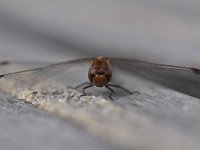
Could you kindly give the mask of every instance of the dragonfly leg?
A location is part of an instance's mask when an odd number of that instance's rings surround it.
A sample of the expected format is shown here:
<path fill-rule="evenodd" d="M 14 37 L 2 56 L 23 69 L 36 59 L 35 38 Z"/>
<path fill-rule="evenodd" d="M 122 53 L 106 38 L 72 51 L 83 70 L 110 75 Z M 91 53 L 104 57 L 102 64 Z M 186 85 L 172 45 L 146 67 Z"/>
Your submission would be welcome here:
<path fill-rule="evenodd" d="M 84 82 L 80 84 L 75 87 L 72 88 L 77 89 L 86 85 L 91 84 L 90 82 Z"/>
<path fill-rule="evenodd" d="M 87 95 L 85 91 L 85 89 L 89 88 L 93 86 L 93 84 L 89 84 L 91 85 L 88 85 L 84 87 L 83 86 L 82 93 L 80 96 L 80 97 L 85 96 Z"/>
<path fill-rule="evenodd" d="M 109 98 L 113 101 L 112 95 L 114 91 L 113 90 L 113 89 L 108 86 L 110 85 L 105 85 L 105 87 L 111 91 L 110 96 L 109 94 Z"/>
<path fill-rule="evenodd" d="M 126 92 L 130 94 L 132 94 L 136 93 L 136 91 L 134 92 L 132 92 L 125 88 L 119 85 L 112 84 L 108 84 L 106 85 L 110 86 L 121 89 Z M 137 92 L 137 93 L 138 93 L 139 92 Z"/>

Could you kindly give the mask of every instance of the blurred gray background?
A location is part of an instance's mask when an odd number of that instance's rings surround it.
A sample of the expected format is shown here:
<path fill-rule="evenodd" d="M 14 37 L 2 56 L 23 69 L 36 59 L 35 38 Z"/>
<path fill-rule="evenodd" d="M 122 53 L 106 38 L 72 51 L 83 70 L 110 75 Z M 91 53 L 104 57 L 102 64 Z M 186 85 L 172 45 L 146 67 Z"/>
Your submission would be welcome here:
<path fill-rule="evenodd" d="M 16 1 L 10 0 L 1 0 L 0 3 L 0 60 L 14 59 L 37 60 L 59 61 L 82 56 L 95 56 L 99 55 L 108 56 L 119 56 L 135 58 L 142 58 L 157 62 L 190 66 L 200 66 L 199 54 L 200 42 L 200 8 L 199 10 L 200 2 L 197 0 L 193 0 L 189 1 L 185 0 L 155 0 L 151 1 L 147 0 L 87 0 L 83 1 L 79 0 L 66 0 L 50 1 L 42 0 L 38 1 L 26 0 L 20 0 Z"/>
<path fill-rule="evenodd" d="M 16 60 L 39 61 L 57 62 L 74 58 L 103 55 L 104 56 L 117 56 L 148 60 L 154 62 L 160 63 L 195 67 L 200 69 L 200 0 L 194 0 L 127 0 L 59 0 L 55 1 L 39 0 L 0 0 L 0 61 L 7 60 Z M 111 144 L 94 137 L 70 123 L 44 113 L 26 104 L 16 101 L 10 101 L 4 97 L 1 101 L 1 116 L 0 143 L 3 149 L 25 149 L 29 148 L 36 149 L 66 149 L 67 146 L 71 149 L 117 149 Z M 185 98 L 187 102 L 192 103 L 189 98 Z M 79 145 L 72 139 L 79 140 Z M 173 105 L 172 100 L 167 105 Z M 178 112 L 172 111 L 173 116 Z M 199 117 L 195 116 L 199 123 Z M 197 127 L 192 131 L 196 132 Z M 198 101 L 195 105 L 200 105 Z M 183 103 L 185 108 L 187 103 Z M 174 111 L 177 107 L 172 107 Z M 199 111 L 196 109 L 194 114 Z"/>

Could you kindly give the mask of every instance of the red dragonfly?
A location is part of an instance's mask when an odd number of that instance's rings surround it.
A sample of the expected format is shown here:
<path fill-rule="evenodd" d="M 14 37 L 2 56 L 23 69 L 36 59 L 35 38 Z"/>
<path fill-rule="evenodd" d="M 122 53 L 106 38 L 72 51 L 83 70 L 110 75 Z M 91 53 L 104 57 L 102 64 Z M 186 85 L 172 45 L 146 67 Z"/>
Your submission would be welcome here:
<path fill-rule="evenodd" d="M 83 91 L 81 96 L 87 95 L 85 89 L 93 86 L 100 87 L 105 87 L 110 90 L 109 98 L 112 99 L 113 89 L 110 87 L 119 88 L 131 94 L 132 92 L 121 86 L 120 85 L 110 84 L 111 79 L 113 74 L 112 69 L 113 67 L 117 67 L 128 71 L 143 78 L 145 78 L 171 88 L 178 91 L 195 97 L 200 98 L 200 70 L 195 68 L 184 67 L 169 65 L 157 64 L 143 61 L 129 58 L 121 58 L 99 57 L 93 57 L 91 58 L 83 58 L 66 61 L 34 69 L 26 70 L 0 75 L 0 81 L 6 79 L 16 81 L 24 81 L 24 79 L 29 80 L 33 78 L 37 78 L 39 76 L 53 72 L 59 73 L 59 71 L 64 70 L 68 70 L 69 67 L 73 65 L 79 65 L 83 63 L 90 63 L 88 74 L 88 78 L 90 82 L 84 83 L 76 87 L 77 88 L 83 86 Z M 3 62 L 2 65 L 10 63 L 8 62 Z"/>

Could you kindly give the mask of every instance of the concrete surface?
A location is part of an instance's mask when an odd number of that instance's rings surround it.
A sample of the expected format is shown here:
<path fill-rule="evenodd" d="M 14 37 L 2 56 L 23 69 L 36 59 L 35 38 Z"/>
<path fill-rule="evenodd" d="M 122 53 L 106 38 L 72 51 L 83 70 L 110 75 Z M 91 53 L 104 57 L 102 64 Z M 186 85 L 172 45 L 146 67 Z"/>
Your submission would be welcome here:
<path fill-rule="evenodd" d="M 100 140 L 80 128 L 78 124 L 77 125 L 64 120 L 59 117 L 53 116 L 46 113 L 40 110 L 29 104 L 26 104 L 25 102 L 14 99 L 11 99 L 1 94 L 0 107 L 0 113 L 1 117 L 0 124 L 0 132 L 1 150 L 10 150 L 14 149 L 17 150 L 28 149 L 32 150 L 37 149 L 41 150 L 46 149 L 50 150 L 61 149 L 69 149 L 76 150 L 81 149 L 85 150 L 100 149 L 98 150 L 105 149 L 116 149 L 116 147 L 103 140 Z"/>

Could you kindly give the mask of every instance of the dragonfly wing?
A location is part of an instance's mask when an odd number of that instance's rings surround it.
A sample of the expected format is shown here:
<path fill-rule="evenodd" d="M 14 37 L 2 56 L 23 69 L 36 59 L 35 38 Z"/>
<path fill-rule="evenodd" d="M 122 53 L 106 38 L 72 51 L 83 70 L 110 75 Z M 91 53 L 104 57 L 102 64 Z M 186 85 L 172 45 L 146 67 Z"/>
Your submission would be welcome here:
<path fill-rule="evenodd" d="M 155 82 L 175 90 L 195 97 L 200 98 L 200 71 L 199 69 L 183 67 L 178 66 L 166 65 L 151 63 L 133 59 L 119 58 L 110 58 L 113 65 L 118 67 L 121 69 L 126 70 L 142 78 L 144 78 Z"/>
<path fill-rule="evenodd" d="M 52 64 L 52 62 L 34 61 L 1 61 L 0 64 L 0 74 L 6 74 L 11 72 L 15 72 L 24 70 L 36 68 L 46 66 L 50 64 Z"/>
<path fill-rule="evenodd" d="M 82 76 L 81 75 L 79 71 L 83 71 L 80 69 L 83 69 L 83 64 L 88 64 L 91 60 L 93 58 L 82 58 L 80 59 L 76 59 L 59 63 L 54 64 L 43 67 L 27 70 L 20 71 L 12 73 L 8 73 L 6 74 L 0 75 L 0 81 L 1 89 L 5 87 L 11 88 L 11 87 L 15 89 L 16 88 L 22 89 L 23 88 L 31 88 L 37 84 L 41 82 L 42 83 L 46 82 L 46 80 L 48 80 L 57 76 L 61 78 L 61 75 L 63 75 L 62 78 L 63 78 L 61 82 L 64 84 L 63 79 L 64 81 L 64 77 L 70 79 L 75 76 L 78 75 Z M 79 67 L 76 73 L 74 73 L 72 68 L 77 68 L 73 66 L 75 66 Z M 87 74 L 83 74 L 86 76 L 87 78 Z M 7 85 L 11 84 L 10 85 L 10 86 Z M 84 65 L 87 66 L 89 65 Z"/>

